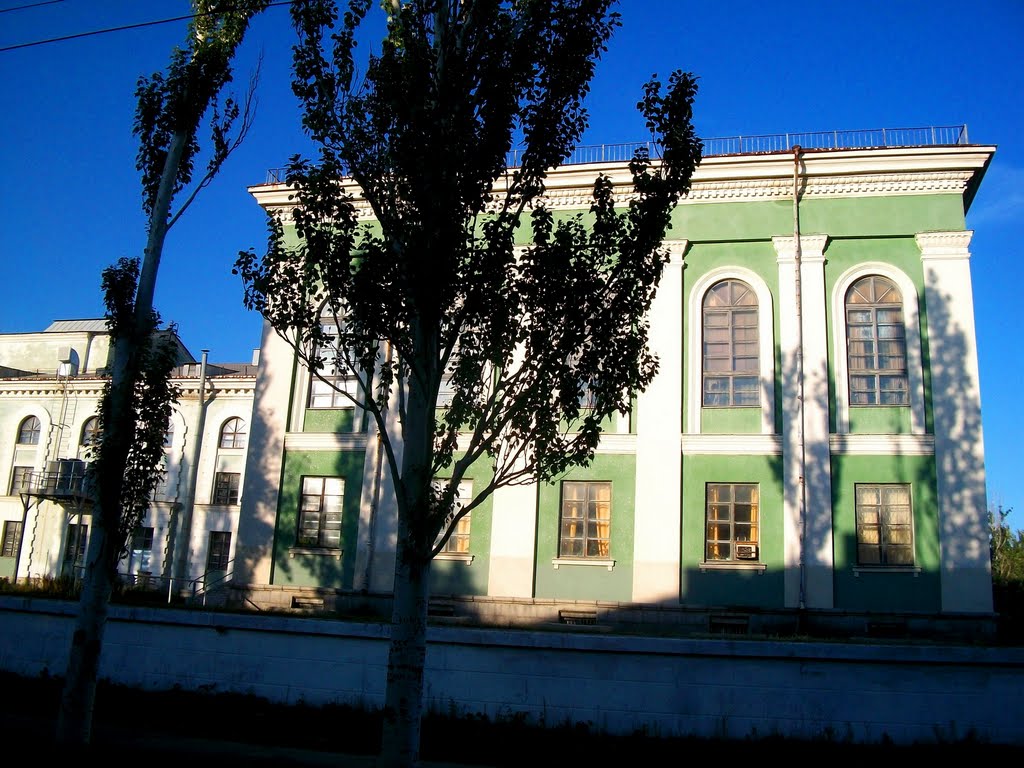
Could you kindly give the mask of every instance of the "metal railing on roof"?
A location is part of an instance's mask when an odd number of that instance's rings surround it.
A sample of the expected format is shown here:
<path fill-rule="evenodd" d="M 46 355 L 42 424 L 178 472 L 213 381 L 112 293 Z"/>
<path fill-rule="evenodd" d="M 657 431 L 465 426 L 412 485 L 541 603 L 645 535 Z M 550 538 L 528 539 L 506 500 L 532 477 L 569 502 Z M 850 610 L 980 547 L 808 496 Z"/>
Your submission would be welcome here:
<path fill-rule="evenodd" d="M 803 132 L 708 138 L 703 140 L 703 157 L 781 152 L 790 150 L 797 146 L 811 150 L 911 147 L 965 145 L 969 143 L 966 124 L 961 125 Z M 576 165 L 592 163 L 627 162 L 632 159 L 637 149 L 646 148 L 651 157 L 656 157 L 659 151 L 652 141 L 578 146 L 562 165 Z M 266 184 L 286 183 L 287 168 L 273 168 L 268 171 Z M 511 168 L 519 167 L 524 150 L 516 149 L 508 153 L 507 166 Z"/>

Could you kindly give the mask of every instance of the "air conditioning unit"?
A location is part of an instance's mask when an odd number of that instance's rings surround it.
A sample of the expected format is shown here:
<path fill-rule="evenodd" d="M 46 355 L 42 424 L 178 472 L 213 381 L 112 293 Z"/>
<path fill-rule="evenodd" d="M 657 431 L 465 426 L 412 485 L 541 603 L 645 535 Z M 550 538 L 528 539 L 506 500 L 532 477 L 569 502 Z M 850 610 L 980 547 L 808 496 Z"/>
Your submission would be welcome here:
<path fill-rule="evenodd" d="M 736 557 L 737 559 L 746 560 L 755 560 L 758 556 L 758 546 L 753 544 L 737 544 L 735 547 Z"/>

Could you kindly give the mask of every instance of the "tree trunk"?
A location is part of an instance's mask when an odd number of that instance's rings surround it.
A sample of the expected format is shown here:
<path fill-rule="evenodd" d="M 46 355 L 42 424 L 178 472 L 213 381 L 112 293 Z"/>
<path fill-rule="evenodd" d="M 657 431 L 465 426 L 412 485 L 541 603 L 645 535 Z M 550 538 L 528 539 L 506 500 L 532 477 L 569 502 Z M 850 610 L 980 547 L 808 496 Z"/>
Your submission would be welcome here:
<path fill-rule="evenodd" d="M 103 640 L 120 546 L 118 537 L 122 484 L 132 426 L 131 396 L 137 376 L 132 339 L 125 337 L 116 339 L 108 410 L 101 446 L 102 460 L 96 482 L 92 519 L 92 528 L 77 617 L 71 644 L 56 729 L 56 742 L 68 745 L 84 745 L 90 743 L 95 694 Z"/>
<path fill-rule="evenodd" d="M 58 743 L 66 745 L 83 745 L 90 744 L 94 705 L 103 637 L 105 631 L 113 585 L 112 574 L 106 564 L 111 557 L 110 548 L 117 546 L 98 519 L 102 511 L 97 507 L 93 513 L 93 529 L 89 544 L 86 573 L 83 583 L 80 605 L 70 649 L 68 664 L 57 721 L 56 738 Z"/>
<path fill-rule="evenodd" d="M 105 628 L 121 544 L 118 540 L 123 479 L 131 438 L 135 432 L 135 414 L 132 408 L 132 396 L 139 377 L 138 349 L 152 331 L 151 314 L 157 272 L 167 231 L 167 220 L 181 158 L 188 136 L 179 132 L 172 136 L 159 190 L 150 219 L 147 244 L 135 297 L 133 319 L 115 341 L 108 410 L 100 446 L 102 473 L 97 479 L 98 498 L 93 510 L 93 529 L 76 626 L 72 640 L 56 730 L 56 740 L 61 744 L 82 745 L 90 743 L 95 694 Z"/>
<path fill-rule="evenodd" d="M 400 524 L 398 557 L 396 561 L 393 606 L 381 750 L 378 765 L 390 768 L 407 768 L 418 764 L 421 720 L 423 708 L 424 674 L 430 561 L 415 551 L 409 536 L 403 535 Z"/>

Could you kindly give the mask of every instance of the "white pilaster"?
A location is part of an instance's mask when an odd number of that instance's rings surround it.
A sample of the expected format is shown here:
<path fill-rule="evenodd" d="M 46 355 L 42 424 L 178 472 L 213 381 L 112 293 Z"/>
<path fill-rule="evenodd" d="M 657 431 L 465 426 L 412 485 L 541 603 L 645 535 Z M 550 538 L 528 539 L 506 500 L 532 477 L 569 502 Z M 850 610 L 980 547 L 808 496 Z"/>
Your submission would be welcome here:
<path fill-rule="evenodd" d="M 969 247 L 973 231 L 920 233 L 916 237 L 923 262 L 934 424 L 941 562 L 941 610 L 955 612 L 988 612 L 992 610 L 991 579 L 979 372 L 977 357 Z"/>
<path fill-rule="evenodd" d="M 287 420 L 292 391 L 294 351 L 265 320 L 262 331 L 260 360 L 255 389 L 249 442 L 260 449 L 247 452 L 235 555 L 233 580 L 243 584 L 266 585 L 270 583 Z"/>
<path fill-rule="evenodd" d="M 507 486 L 499 489 L 493 494 L 488 592 L 488 596 L 531 598 L 533 594 L 537 508 L 537 484 Z"/>
<path fill-rule="evenodd" d="M 650 326 L 650 348 L 659 360 L 659 372 L 646 391 L 640 394 L 637 401 L 638 425 L 636 456 L 636 486 L 634 512 L 634 553 L 633 600 L 639 602 L 678 601 L 680 585 L 681 516 L 681 457 L 683 356 L 682 351 L 683 285 L 683 262 L 688 240 L 666 241 L 670 255 L 649 314 Z"/>
<path fill-rule="evenodd" d="M 828 389 L 826 299 L 823 252 L 828 241 L 828 235 L 810 235 L 800 237 L 799 297 L 797 285 L 796 239 L 792 237 L 773 237 L 779 265 L 780 343 L 782 362 L 783 464 L 784 503 L 785 601 L 787 606 L 804 606 L 812 608 L 831 608 L 833 604 L 832 516 Z"/>

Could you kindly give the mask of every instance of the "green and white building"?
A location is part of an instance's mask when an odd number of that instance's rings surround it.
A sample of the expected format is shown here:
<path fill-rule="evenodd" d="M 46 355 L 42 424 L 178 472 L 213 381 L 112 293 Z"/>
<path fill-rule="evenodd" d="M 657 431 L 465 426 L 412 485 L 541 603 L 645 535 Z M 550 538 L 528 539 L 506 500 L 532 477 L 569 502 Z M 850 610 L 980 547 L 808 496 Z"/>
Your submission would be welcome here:
<path fill-rule="evenodd" d="M 716 621 L 752 631 L 807 621 L 846 629 L 981 626 L 993 615 L 988 525 L 967 212 L 996 147 L 968 143 L 964 127 L 897 131 L 813 134 L 708 141 L 690 193 L 676 208 L 665 246 L 671 255 L 649 319 L 660 370 L 654 382 L 609 426 L 592 463 L 550 483 L 500 489 L 473 513 L 432 565 L 432 594 L 449 612 L 507 624 L 556 621 L 659 621 L 712 629 Z M 288 345 L 264 327 L 234 566 L 234 588 L 260 606 L 328 608 L 388 595 L 394 575 L 396 506 L 374 423 L 361 412 L 319 390 Z M 549 177 L 548 204 L 565 214 L 585 210 L 594 177 L 606 173 L 627 199 L 630 181 L 625 152 L 613 161 L 568 163 Z M 289 189 L 277 182 L 250 188 L 259 205 L 287 217 Z"/>

